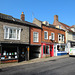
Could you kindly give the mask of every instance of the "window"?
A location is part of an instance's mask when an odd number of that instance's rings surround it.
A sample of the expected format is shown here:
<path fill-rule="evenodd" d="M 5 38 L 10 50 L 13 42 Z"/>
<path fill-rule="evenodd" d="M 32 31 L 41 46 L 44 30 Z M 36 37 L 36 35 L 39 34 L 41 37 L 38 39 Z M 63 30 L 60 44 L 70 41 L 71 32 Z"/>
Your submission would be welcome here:
<path fill-rule="evenodd" d="M 43 54 L 49 54 L 50 52 L 49 53 L 50 50 L 48 45 L 44 46 L 46 45 L 43 45 Z"/>
<path fill-rule="evenodd" d="M 39 40 L 38 36 L 38 32 L 33 32 L 33 42 L 38 42 L 38 38 Z"/>
<path fill-rule="evenodd" d="M 62 41 L 64 41 L 64 35 L 62 35 Z"/>
<path fill-rule="evenodd" d="M 73 40 L 75 40 L 75 34 L 73 34 Z"/>
<path fill-rule="evenodd" d="M 20 40 L 20 34 L 21 28 L 11 27 L 4 26 L 4 39 L 9 39 L 16 40 Z"/>
<path fill-rule="evenodd" d="M 54 33 L 51 33 L 51 36 L 52 40 L 55 40 L 54 35 Z"/>
<path fill-rule="evenodd" d="M 60 51 L 65 51 L 65 45 L 57 45 L 57 50 Z"/>
<path fill-rule="evenodd" d="M 58 34 L 58 41 L 62 40 L 61 39 L 61 34 Z"/>
<path fill-rule="evenodd" d="M 61 26 L 59 24 L 59 29 L 61 29 Z"/>
<path fill-rule="evenodd" d="M 64 41 L 64 35 L 62 34 L 58 34 L 58 41 Z"/>
<path fill-rule="evenodd" d="M 48 39 L 48 32 L 46 31 L 44 31 L 44 39 Z"/>

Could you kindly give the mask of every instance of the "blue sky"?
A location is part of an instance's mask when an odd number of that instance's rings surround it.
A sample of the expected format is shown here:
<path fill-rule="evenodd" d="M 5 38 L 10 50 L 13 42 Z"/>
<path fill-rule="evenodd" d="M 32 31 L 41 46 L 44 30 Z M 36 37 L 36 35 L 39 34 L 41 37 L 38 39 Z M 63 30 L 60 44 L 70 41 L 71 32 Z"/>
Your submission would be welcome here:
<path fill-rule="evenodd" d="M 66 24 L 70 26 L 73 25 L 75 25 L 75 0 L 0 0 L 0 13 L 2 13 L 13 16 L 14 17 L 20 19 L 21 12 L 24 12 L 25 16 L 25 20 L 31 22 L 33 21 L 33 18 L 36 18 L 42 21 L 48 21 L 51 25 L 53 23 L 54 19 L 54 15 L 58 15 L 59 17 L 59 21 Z"/>

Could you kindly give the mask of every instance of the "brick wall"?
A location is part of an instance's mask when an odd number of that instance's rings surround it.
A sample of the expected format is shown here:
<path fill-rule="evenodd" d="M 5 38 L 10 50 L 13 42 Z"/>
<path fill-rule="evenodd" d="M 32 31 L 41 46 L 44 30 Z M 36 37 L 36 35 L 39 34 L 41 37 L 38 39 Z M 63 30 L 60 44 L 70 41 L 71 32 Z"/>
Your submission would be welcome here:
<path fill-rule="evenodd" d="M 55 33 L 55 40 L 53 42 L 57 41 L 55 42 L 58 43 L 58 33 L 63 34 L 65 38 L 65 31 L 57 29 L 47 27 L 47 26 L 42 25 L 43 30 L 42 31 L 42 41 L 45 42 L 51 42 L 53 41 L 49 40 L 49 36 L 51 36 L 51 32 Z M 44 31 L 48 31 L 48 40 L 44 39 Z M 66 42 L 66 39 L 65 40 Z"/>
<path fill-rule="evenodd" d="M 30 44 L 41 45 L 41 29 L 36 28 L 32 27 L 30 27 Z M 39 34 L 39 42 L 33 42 L 33 32 L 38 32 Z"/>

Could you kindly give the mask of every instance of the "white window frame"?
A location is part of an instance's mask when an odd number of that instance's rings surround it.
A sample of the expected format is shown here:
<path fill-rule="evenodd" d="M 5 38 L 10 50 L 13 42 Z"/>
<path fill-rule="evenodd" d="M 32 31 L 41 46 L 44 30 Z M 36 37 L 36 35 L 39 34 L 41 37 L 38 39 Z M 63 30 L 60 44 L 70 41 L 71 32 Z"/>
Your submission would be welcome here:
<path fill-rule="evenodd" d="M 44 39 L 48 39 L 48 31 L 44 31 Z M 45 32 L 47 32 L 47 38 L 45 38 Z"/>
<path fill-rule="evenodd" d="M 51 32 L 51 38 L 52 40 L 55 40 L 55 33 L 53 32 Z M 52 33 L 53 35 L 53 39 L 52 38 Z"/>
<path fill-rule="evenodd" d="M 61 29 L 61 25 L 59 25 L 59 29 Z"/>
<path fill-rule="evenodd" d="M 59 34 L 58 35 L 58 41 L 59 41 L 63 41 L 64 43 L 64 35 L 63 34 Z M 59 39 L 59 35 L 61 36 L 60 40 Z"/>
<path fill-rule="evenodd" d="M 62 41 L 61 40 L 62 38 L 62 36 L 61 34 L 59 34 L 58 35 L 58 41 Z M 59 40 L 59 35 L 61 36 L 60 40 Z"/>
<path fill-rule="evenodd" d="M 39 33 L 38 32 L 33 32 L 33 42 L 39 42 Z M 35 33 L 37 33 L 37 40 L 34 40 L 34 37 Z"/>
<path fill-rule="evenodd" d="M 5 26 L 3 27 L 4 29 L 4 39 L 15 40 L 20 40 L 20 38 L 21 28 L 13 27 L 9 26 Z M 10 29 L 15 29 L 16 31 L 16 38 L 9 38 L 9 33 Z M 8 35 L 6 39 L 6 36 L 6 27 L 8 30 Z M 17 32 L 19 29 L 19 39 L 17 36 Z"/>
<path fill-rule="evenodd" d="M 64 43 L 64 35 L 62 35 L 62 40 Z"/>

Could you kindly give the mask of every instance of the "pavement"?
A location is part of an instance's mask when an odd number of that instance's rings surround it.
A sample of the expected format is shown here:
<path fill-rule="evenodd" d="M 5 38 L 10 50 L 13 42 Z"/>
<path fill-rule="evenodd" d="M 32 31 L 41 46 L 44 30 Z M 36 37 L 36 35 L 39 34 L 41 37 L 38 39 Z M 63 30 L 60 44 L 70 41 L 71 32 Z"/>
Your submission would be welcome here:
<path fill-rule="evenodd" d="M 17 63 L 10 63 L 0 64 L 0 69 L 9 67 L 22 65 L 27 64 L 35 63 L 47 61 L 51 60 L 62 59 L 70 56 L 68 55 L 64 55 L 62 56 L 58 56 L 45 58 L 38 58 L 27 61 L 25 61 Z"/>

